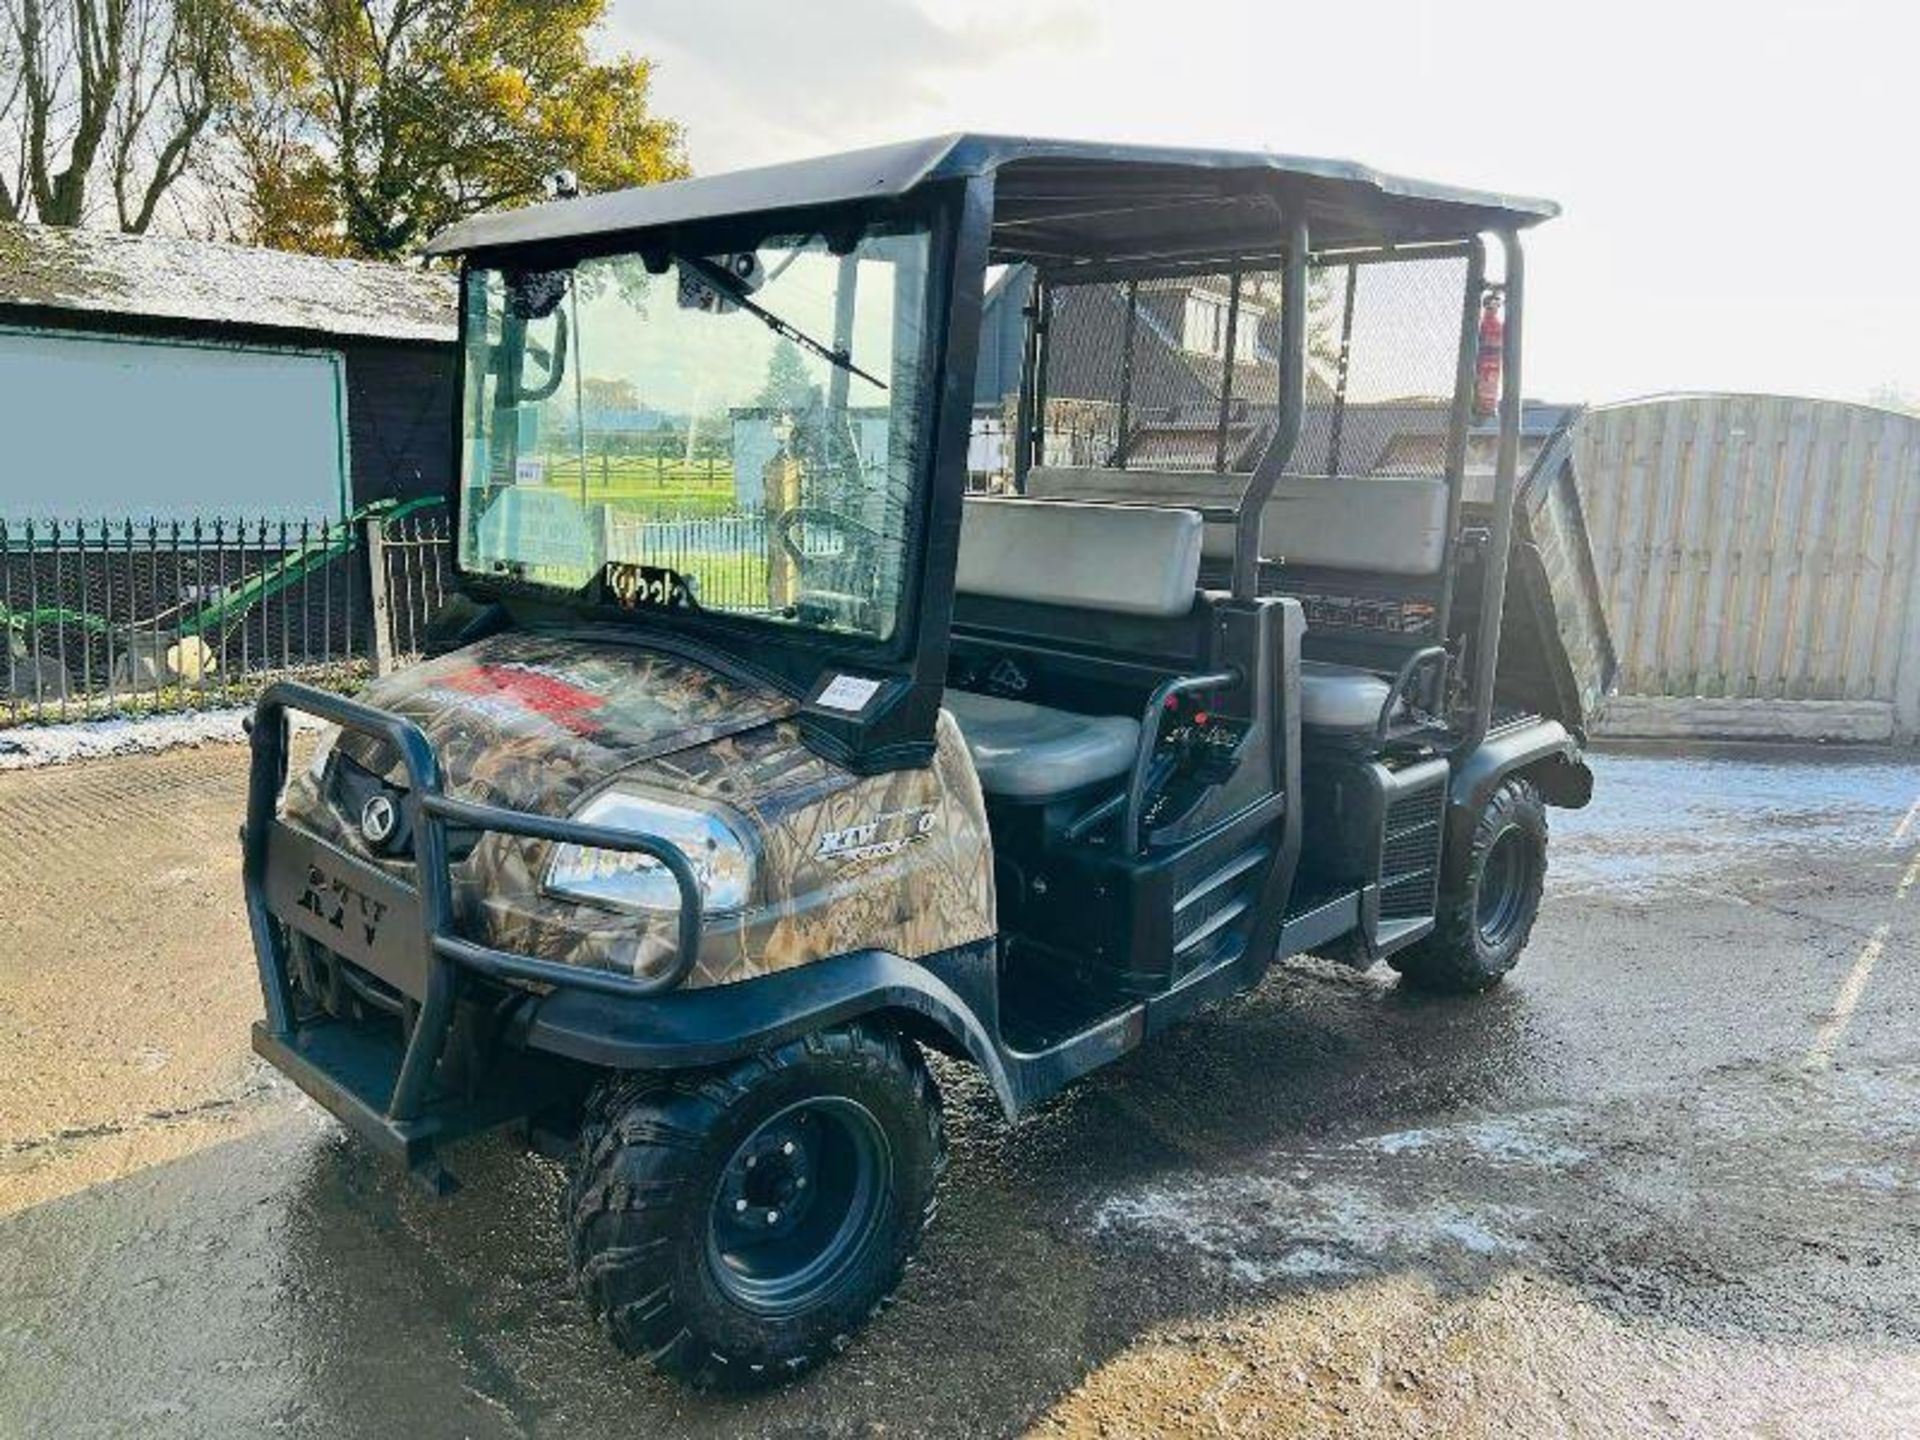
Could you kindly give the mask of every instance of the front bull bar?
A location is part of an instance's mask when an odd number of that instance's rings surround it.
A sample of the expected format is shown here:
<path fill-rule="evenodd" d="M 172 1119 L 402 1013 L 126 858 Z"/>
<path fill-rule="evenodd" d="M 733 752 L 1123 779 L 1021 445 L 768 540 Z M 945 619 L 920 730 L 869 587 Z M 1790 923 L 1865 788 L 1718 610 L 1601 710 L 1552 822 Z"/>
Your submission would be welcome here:
<path fill-rule="evenodd" d="M 663 838 L 454 799 L 445 795 L 439 758 L 421 728 L 401 716 L 297 682 L 277 681 L 262 693 L 253 716 L 247 817 L 243 837 L 243 887 L 265 1006 L 265 1030 L 283 1049 L 293 1046 L 296 1028 L 284 928 L 268 904 L 268 852 L 288 771 L 288 711 L 298 711 L 386 742 L 401 757 L 410 783 L 404 801 L 410 823 L 425 983 L 384 1117 L 386 1126 L 401 1130 L 419 1119 L 452 1027 L 459 969 L 499 979 L 627 996 L 654 996 L 681 984 L 698 958 L 703 920 L 699 881 L 683 850 Z M 668 870 L 679 892 L 678 947 L 668 970 L 644 979 L 591 970 L 474 943 L 454 933 L 452 886 L 446 831 L 449 822 L 472 829 L 609 851 L 647 855 Z"/>

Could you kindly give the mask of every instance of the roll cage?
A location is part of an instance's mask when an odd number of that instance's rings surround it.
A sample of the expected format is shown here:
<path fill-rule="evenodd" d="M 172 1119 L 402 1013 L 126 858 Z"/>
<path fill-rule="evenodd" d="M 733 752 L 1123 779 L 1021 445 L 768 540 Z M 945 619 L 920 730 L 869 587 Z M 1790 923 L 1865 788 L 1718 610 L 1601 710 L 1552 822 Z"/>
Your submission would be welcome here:
<path fill-rule="evenodd" d="M 900 620 L 889 642 L 769 630 L 751 619 L 649 610 L 649 626 L 774 683 L 803 702 L 799 720 L 816 749 L 859 772 L 926 762 L 947 673 L 955 572 L 986 280 L 991 266 L 1032 266 L 1042 299 L 1031 310 L 1014 450 L 1017 480 L 1024 480 L 1045 425 L 1046 299 L 1065 285 L 1271 268 L 1285 297 L 1305 296 L 1311 264 L 1470 257 L 1446 439 L 1448 517 L 1440 634 L 1452 605 L 1473 376 L 1472 320 L 1486 269 L 1482 235 L 1493 235 L 1503 257 L 1506 316 L 1491 525 L 1478 565 L 1477 629 L 1456 699 L 1459 741 L 1470 749 L 1489 725 L 1519 453 L 1519 367 L 1525 279 L 1518 231 L 1558 213 L 1552 203 L 1401 179 L 1350 163 L 1248 152 L 1084 144 L 962 134 L 530 208 L 462 222 L 435 239 L 428 250 L 473 265 L 554 266 L 624 249 L 722 253 L 777 233 L 826 232 L 878 218 L 914 214 L 933 228 L 926 414 L 911 505 Z M 1301 440 L 1308 341 L 1306 304 L 1283 303 L 1277 332 L 1278 406 L 1271 432 L 1237 494 L 1208 517 L 1234 527 L 1228 589 L 1244 601 L 1261 588 L 1260 521 Z M 533 618 L 564 616 L 632 624 L 634 617 L 608 604 L 562 604 L 497 576 L 469 576 L 470 591 Z M 822 685 L 849 665 L 882 683 L 857 716 L 817 704 Z M 452 505 L 462 503 L 457 465 Z"/>

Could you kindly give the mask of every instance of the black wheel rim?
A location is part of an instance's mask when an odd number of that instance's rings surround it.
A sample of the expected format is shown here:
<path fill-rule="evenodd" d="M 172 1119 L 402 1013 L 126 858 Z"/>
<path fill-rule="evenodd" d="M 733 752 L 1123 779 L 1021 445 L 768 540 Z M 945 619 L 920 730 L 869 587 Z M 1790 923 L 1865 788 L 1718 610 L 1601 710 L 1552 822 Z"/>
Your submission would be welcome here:
<path fill-rule="evenodd" d="M 1498 835 L 1484 861 L 1476 906 L 1476 923 L 1483 945 L 1495 949 L 1505 946 L 1524 920 L 1531 877 L 1532 862 L 1524 832 L 1516 826 Z"/>
<path fill-rule="evenodd" d="M 735 1149 L 720 1177 L 708 1225 L 707 1256 L 716 1283 L 736 1304 L 763 1317 L 791 1316 L 819 1304 L 861 1260 L 880 1227 L 891 1188 L 892 1154 L 883 1128 L 867 1108 L 847 1097 L 820 1097 L 792 1104 L 763 1123 Z"/>

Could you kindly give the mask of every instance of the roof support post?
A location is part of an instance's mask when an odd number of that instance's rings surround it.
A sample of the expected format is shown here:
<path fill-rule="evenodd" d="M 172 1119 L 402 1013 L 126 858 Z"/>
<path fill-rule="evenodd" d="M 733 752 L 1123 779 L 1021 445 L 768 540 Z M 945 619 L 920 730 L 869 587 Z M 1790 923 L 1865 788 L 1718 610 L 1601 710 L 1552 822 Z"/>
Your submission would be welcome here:
<path fill-rule="evenodd" d="M 1275 432 L 1255 467 L 1240 500 L 1236 520 L 1232 591 L 1235 600 L 1251 600 L 1257 595 L 1261 534 L 1266 506 L 1298 443 L 1303 415 L 1309 233 L 1304 211 L 1291 207 L 1287 212 L 1287 243 L 1284 264 L 1279 406 Z"/>
<path fill-rule="evenodd" d="M 1054 285 L 1043 276 L 1036 276 L 1036 287 L 1035 352 L 1033 376 L 1033 402 L 1031 452 L 1033 459 L 1043 464 L 1047 463 L 1046 440 L 1049 423 L 1048 406 L 1049 402 L 1048 389 L 1052 329 L 1054 317 Z"/>
<path fill-rule="evenodd" d="M 1486 256 L 1485 242 L 1477 236 L 1469 248 L 1458 343 L 1453 397 L 1450 413 L 1445 468 L 1448 496 L 1442 590 L 1436 618 L 1437 635 L 1444 641 L 1451 635 L 1451 616 L 1461 539 L 1461 518 L 1465 487 L 1465 474 L 1477 356 L 1477 321 L 1484 291 Z"/>
<path fill-rule="evenodd" d="M 1022 365 L 1015 423 L 1016 434 L 1011 437 L 1014 467 L 1014 494 L 1025 495 L 1027 474 L 1031 468 L 1034 427 L 1034 402 L 1038 381 L 1038 368 L 1040 360 L 1039 330 L 1040 278 L 1036 269 L 1030 268 L 1026 301 L 1021 311 L 1024 322 Z"/>
<path fill-rule="evenodd" d="M 1506 316 L 1502 350 L 1502 381 L 1490 541 L 1484 564 L 1473 668 L 1472 715 L 1462 749 L 1471 751 L 1484 737 L 1490 725 L 1517 490 L 1517 472 L 1522 403 L 1521 345 L 1524 308 L 1524 258 L 1517 232 L 1509 229 L 1496 232 L 1504 254 Z"/>

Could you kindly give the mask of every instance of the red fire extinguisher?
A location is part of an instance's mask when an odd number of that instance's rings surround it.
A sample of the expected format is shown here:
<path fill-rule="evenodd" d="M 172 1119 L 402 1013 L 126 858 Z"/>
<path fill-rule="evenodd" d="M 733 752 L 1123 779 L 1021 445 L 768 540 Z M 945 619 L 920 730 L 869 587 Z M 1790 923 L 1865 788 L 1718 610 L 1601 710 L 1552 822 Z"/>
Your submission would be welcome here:
<path fill-rule="evenodd" d="M 1477 418 L 1484 421 L 1493 418 L 1498 411 L 1501 391 L 1504 324 L 1500 311 L 1501 293 L 1497 287 L 1490 287 L 1484 298 L 1478 336 L 1474 411 Z"/>

